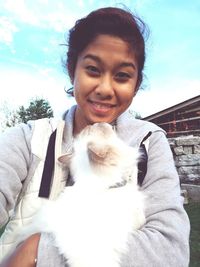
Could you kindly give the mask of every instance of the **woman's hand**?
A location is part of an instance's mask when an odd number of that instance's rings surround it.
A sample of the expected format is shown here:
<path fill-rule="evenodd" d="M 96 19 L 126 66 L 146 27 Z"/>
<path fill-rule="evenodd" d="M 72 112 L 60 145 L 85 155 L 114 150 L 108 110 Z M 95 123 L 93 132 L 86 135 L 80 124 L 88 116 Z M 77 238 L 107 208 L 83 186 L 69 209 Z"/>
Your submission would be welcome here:
<path fill-rule="evenodd" d="M 28 238 L 21 244 L 17 247 L 15 251 L 0 265 L 0 267 L 36 267 L 37 251 L 40 238 L 40 234 L 34 234 Z"/>

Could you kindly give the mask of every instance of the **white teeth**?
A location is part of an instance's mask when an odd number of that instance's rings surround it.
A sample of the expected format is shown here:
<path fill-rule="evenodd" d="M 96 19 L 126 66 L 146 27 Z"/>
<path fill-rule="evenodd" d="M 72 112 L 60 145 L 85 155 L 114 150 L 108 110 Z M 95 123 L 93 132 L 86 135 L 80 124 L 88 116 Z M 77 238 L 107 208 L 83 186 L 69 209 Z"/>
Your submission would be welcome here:
<path fill-rule="evenodd" d="M 110 107 L 110 105 L 96 104 L 95 105 L 99 108 L 106 108 Z"/>
<path fill-rule="evenodd" d="M 105 108 L 109 108 L 113 106 L 109 104 L 105 104 L 92 102 L 93 104 L 94 105 L 98 108 L 103 108 L 101 109 Z"/>

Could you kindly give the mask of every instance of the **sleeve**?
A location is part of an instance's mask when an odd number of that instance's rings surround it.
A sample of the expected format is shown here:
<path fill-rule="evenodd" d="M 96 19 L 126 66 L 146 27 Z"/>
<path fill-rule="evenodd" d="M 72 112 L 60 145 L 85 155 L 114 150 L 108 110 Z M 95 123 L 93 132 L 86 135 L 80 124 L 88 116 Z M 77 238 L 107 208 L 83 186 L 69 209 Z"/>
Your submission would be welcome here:
<path fill-rule="evenodd" d="M 151 134 L 148 155 L 148 160 L 147 173 L 141 188 L 145 196 L 145 207 L 146 223 L 143 228 L 131 234 L 127 253 L 122 256 L 121 267 L 142 267 L 146 266 L 151 267 L 186 267 L 189 263 L 189 236 L 190 226 L 188 218 L 183 206 L 183 199 L 180 193 L 180 184 L 178 175 L 175 168 L 172 154 L 167 140 L 164 133 L 162 131 L 158 131 Z M 64 266 L 62 256 L 58 255 L 58 251 L 53 247 L 51 239 L 52 239 L 51 235 L 42 234 L 38 251 L 38 263 L 37 267 L 42 267 L 44 257 L 51 258 L 48 266 Z M 49 257 L 47 251 L 50 252 L 51 257 Z"/>
<path fill-rule="evenodd" d="M 183 199 L 180 193 L 180 184 L 178 175 L 174 163 L 173 157 L 169 146 L 168 141 L 163 132 L 157 131 L 152 134 L 150 138 L 148 157 L 147 173 L 141 189 L 145 196 L 145 207 L 146 223 L 143 228 L 130 235 L 128 253 L 122 257 L 122 267 L 141 267 L 145 266 L 152 267 L 178 267 L 186 267 L 189 263 L 189 236 L 190 226 L 188 218 L 183 206 Z"/>
<path fill-rule="evenodd" d="M 38 251 L 37 260 L 37 267 L 47 267 L 45 266 L 52 267 L 69 267 L 69 266 L 66 262 L 63 256 L 59 254 L 58 248 L 52 245 L 54 241 L 53 239 L 53 235 L 52 235 L 48 233 L 42 233 L 40 238 Z"/>
<path fill-rule="evenodd" d="M 0 134 L 0 228 L 6 223 L 9 217 L 9 211 L 14 208 L 17 197 L 21 190 L 23 181 L 24 181 L 27 175 L 30 162 L 30 146 L 31 128 L 27 125 L 21 124 L 21 125 L 9 129 L 3 133 Z"/>

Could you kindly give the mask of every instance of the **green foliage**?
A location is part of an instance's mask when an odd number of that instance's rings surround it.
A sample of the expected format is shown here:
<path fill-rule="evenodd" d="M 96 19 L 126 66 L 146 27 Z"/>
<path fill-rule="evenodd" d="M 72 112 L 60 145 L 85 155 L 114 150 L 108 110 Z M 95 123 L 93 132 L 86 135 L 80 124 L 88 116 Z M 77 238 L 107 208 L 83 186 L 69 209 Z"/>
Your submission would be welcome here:
<path fill-rule="evenodd" d="M 142 119 L 142 116 L 139 114 L 141 113 L 135 112 L 135 118 L 138 119 Z"/>
<path fill-rule="evenodd" d="M 28 107 L 20 106 L 19 108 L 15 109 L 6 101 L 3 102 L 0 106 L 0 132 L 3 132 L 6 128 L 14 126 L 22 122 L 26 123 L 30 120 L 34 120 L 42 118 L 48 118 L 53 117 L 53 111 L 48 101 L 42 98 L 36 98 L 31 100 Z"/>
<path fill-rule="evenodd" d="M 129 110 L 130 114 L 131 114 L 137 119 L 142 119 L 142 115 L 141 117 L 140 113 L 137 112 L 131 109 Z"/>
<path fill-rule="evenodd" d="M 184 206 L 188 214 L 190 221 L 191 225 L 190 242 L 190 263 L 189 267 L 199 267 L 200 265 L 200 203 L 190 203 Z"/>
<path fill-rule="evenodd" d="M 3 132 L 6 128 L 11 127 L 15 125 L 20 122 L 20 118 L 15 109 L 11 108 L 10 104 L 6 101 L 5 101 L 1 103 L 0 108 L 0 132 Z"/>
<path fill-rule="evenodd" d="M 10 127 L 15 126 L 19 121 L 20 123 L 20 119 L 18 114 L 14 111 L 10 111 L 7 115 L 7 120 L 5 122 L 5 127 Z"/>
<path fill-rule="evenodd" d="M 18 111 L 17 112 L 21 121 L 25 123 L 30 120 L 34 120 L 44 118 L 48 118 L 53 117 L 53 111 L 48 101 L 44 99 L 41 99 L 37 98 L 30 101 L 28 108 L 23 107 L 25 106 L 20 106 Z"/>

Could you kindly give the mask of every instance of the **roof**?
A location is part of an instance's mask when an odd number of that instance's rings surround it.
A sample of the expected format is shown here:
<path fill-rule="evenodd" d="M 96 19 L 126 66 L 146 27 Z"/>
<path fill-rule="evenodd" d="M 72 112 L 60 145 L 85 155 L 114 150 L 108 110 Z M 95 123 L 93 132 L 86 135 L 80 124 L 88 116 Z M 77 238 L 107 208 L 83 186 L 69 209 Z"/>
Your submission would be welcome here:
<path fill-rule="evenodd" d="M 162 128 L 167 132 L 168 137 L 187 135 L 191 134 L 194 135 L 200 135 L 200 95 L 197 96 L 182 102 L 161 111 L 141 119 L 145 120 L 150 121 L 156 124 Z"/>

